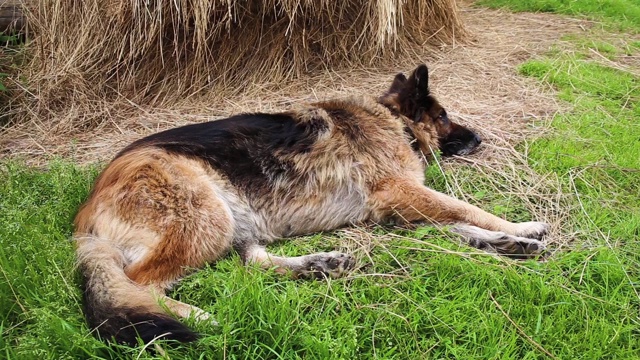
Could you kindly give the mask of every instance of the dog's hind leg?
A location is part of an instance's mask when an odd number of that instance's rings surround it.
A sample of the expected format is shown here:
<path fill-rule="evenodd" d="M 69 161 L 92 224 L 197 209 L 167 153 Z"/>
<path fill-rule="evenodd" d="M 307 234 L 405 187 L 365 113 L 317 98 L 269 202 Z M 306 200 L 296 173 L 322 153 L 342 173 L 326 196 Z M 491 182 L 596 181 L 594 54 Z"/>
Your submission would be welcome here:
<path fill-rule="evenodd" d="M 266 269 L 274 268 L 276 272 L 283 274 L 291 273 L 294 278 L 317 278 L 321 279 L 326 277 L 337 278 L 341 276 L 355 266 L 355 259 L 351 255 L 338 252 L 330 252 L 318 253 L 295 257 L 284 257 L 271 254 L 266 251 L 266 248 L 257 244 L 253 244 L 239 252 L 246 265 L 257 264 Z"/>
<path fill-rule="evenodd" d="M 460 235 L 468 241 L 469 245 L 482 250 L 492 250 L 500 254 L 506 255 L 513 258 L 527 258 L 539 256 L 544 253 L 546 247 L 543 241 L 510 235 L 502 232 L 497 232 L 483 229 L 475 226 L 463 224 L 458 224 L 449 229 L 453 232 Z"/>

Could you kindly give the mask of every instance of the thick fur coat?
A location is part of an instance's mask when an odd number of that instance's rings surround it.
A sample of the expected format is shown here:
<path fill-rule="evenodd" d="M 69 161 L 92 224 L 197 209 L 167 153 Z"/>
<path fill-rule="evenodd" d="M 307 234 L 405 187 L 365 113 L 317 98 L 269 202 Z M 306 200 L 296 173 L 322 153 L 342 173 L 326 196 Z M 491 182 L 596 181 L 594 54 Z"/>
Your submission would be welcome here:
<path fill-rule="evenodd" d="M 425 157 L 440 150 L 444 155 L 466 155 L 481 143 L 473 131 L 450 121 L 445 110 L 429 92 L 427 67 L 422 64 L 408 77 L 398 73 L 387 92 L 378 98 L 358 97 L 319 102 L 286 112 L 273 114 L 244 114 L 221 120 L 176 128 L 149 136 L 133 143 L 119 153 L 98 178 L 88 199 L 76 215 L 74 236 L 80 268 L 84 276 L 85 309 L 88 322 L 102 338 L 133 345 L 159 338 L 192 341 L 197 336 L 171 315 L 213 321 L 207 313 L 193 306 L 168 298 L 164 292 L 189 271 L 215 261 L 234 249 L 248 263 L 255 263 L 300 277 L 339 276 L 354 265 L 353 256 L 336 252 L 320 253 L 291 258 L 272 256 L 265 247 L 275 240 L 367 222 L 387 222 L 404 223 L 426 221 L 436 224 L 454 224 L 453 229 L 479 248 L 490 248 L 509 255 L 526 256 L 539 254 L 545 248 L 540 240 L 549 226 L 538 222 L 512 223 L 424 186 Z"/>

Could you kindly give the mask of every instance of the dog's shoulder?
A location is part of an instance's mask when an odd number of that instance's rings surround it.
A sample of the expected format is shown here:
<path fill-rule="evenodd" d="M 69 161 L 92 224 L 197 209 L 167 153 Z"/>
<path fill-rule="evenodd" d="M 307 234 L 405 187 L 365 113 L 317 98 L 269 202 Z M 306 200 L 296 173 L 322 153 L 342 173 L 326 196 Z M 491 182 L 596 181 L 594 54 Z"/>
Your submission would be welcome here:
<path fill-rule="evenodd" d="M 355 130 L 359 130 L 363 132 L 381 130 L 388 132 L 390 136 L 402 134 L 403 130 L 403 123 L 397 117 L 393 115 L 389 109 L 378 102 L 373 97 L 367 96 L 351 96 L 341 99 L 337 99 L 314 103 L 313 105 L 323 109 L 328 113 L 334 124 L 342 129 Z"/>
<path fill-rule="evenodd" d="M 269 191 L 281 186 L 288 186 L 297 180 L 309 178 L 324 179 L 349 177 L 355 166 L 374 172 L 396 165 L 398 149 L 407 145 L 403 124 L 384 106 L 379 104 L 374 98 L 363 96 L 354 96 L 342 99 L 324 101 L 302 105 L 281 113 L 255 113 L 241 114 L 224 119 L 178 127 L 151 135 L 132 143 L 118 155 L 154 148 L 172 155 L 182 156 L 200 161 L 226 178 L 236 187 L 252 193 L 262 193 L 258 189 Z"/>
<path fill-rule="evenodd" d="M 331 141 L 341 145 L 347 145 L 351 151 L 362 152 L 374 151 L 373 146 L 378 147 L 386 143 L 392 143 L 405 140 L 403 123 L 384 106 L 378 103 L 374 98 L 367 96 L 353 96 L 349 97 L 318 102 L 311 104 L 311 109 L 321 109 L 331 127 Z"/>

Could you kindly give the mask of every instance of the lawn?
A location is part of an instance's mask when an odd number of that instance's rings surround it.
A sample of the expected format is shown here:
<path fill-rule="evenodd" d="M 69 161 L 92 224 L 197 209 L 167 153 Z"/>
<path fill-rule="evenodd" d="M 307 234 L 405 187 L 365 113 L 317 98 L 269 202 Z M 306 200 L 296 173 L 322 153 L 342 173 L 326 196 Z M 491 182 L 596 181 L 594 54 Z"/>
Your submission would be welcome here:
<path fill-rule="evenodd" d="M 83 168 L 63 160 L 52 161 L 46 169 L 28 168 L 19 161 L 2 161 L 0 172 L 0 358 L 15 359 L 140 358 L 207 359 L 211 358 L 284 359 L 349 359 L 360 358 L 407 359 L 440 358 L 475 359 L 606 359 L 635 359 L 640 357 L 640 112 L 640 68 L 620 59 L 640 57 L 640 43 L 632 37 L 640 28 L 640 4 L 632 1 L 535 1 L 525 8 L 518 1 L 486 0 L 484 6 L 506 6 L 519 11 L 553 11 L 600 20 L 608 31 L 594 30 L 583 36 L 567 37 L 563 45 L 544 56 L 519 65 L 519 73 L 557 91 L 559 100 L 569 109 L 553 117 L 547 135 L 518 144 L 519 151 L 537 173 L 556 182 L 564 195 L 568 216 L 558 225 L 567 241 L 557 244 L 547 261 L 513 261 L 484 254 L 453 242 L 449 235 L 424 226 L 411 231 L 388 228 L 351 229 L 301 238 L 273 247 L 273 252 L 289 255 L 336 249 L 356 252 L 360 267 L 345 279 L 321 281 L 288 280 L 272 272 L 243 267 L 235 254 L 183 280 L 170 295 L 210 311 L 220 323 L 219 328 L 193 322 L 188 324 L 203 334 L 203 339 L 191 345 L 156 348 L 107 346 L 93 337 L 83 320 L 79 279 L 74 267 L 71 223 L 78 206 L 85 199 L 101 164 Z M 522 221 L 530 217 L 524 202 L 494 191 L 493 181 L 472 168 L 460 165 L 447 167 L 443 172 L 435 165 L 428 169 L 431 186 L 443 191 L 458 179 L 475 179 L 461 186 L 485 208 Z"/>

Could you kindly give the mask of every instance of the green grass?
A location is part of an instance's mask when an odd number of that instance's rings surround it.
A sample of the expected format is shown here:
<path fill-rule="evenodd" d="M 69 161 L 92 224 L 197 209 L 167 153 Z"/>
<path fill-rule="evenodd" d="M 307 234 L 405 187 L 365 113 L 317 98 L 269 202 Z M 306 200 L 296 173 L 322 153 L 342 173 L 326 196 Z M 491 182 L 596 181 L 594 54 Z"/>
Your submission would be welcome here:
<path fill-rule="evenodd" d="M 558 88 L 560 98 L 574 104 L 574 111 L 556 116 L 552 124 L 558 131 L 558 135 L 537 141 L 530 149 L 531 158 L 536 168 L 542 171 L 553 171 L 562 176 L 569 191 L 574 192 L 585 210 L 576 216 L 576 224 L 583 229 L 605 229 L 614 242 L 625 242 L 638 238 L 640 226 L 640 203 L 639 199 L 640 175 L 640 109 L 637 105 L 640 100 L 640 79 L 630 73 L 600 65 L 579 53 L 548 59 L 530 61 L 519 67 L 522 74 L 538 78 Z"/>
<path fill-rule="evenodd" d="M 572 109 L 553 118 L 551 135 L 520 146 L 537 173 L 557 178 L 565 194 L 569 194 L 570 217 L 560 226 L 575 239 L 546 262 L 518 262 L 481 255 L 462 255 L 456 252 L 470 252 L 429 227 L 410 231 L 377 228 L 372 230 L 376 244 L 369 256 L 356 252 L 362 267 L 348 278 L 330 281 L 297 281 L 253 268 L 244 268 L 235 254 L 183 280 L 170 295 L 210 311 L 221 324 L 218 328 L 192 322 L 188 324 L 205 335 L 193 345 L 165 349 L 165 355 L 140 348 L 110 347 L 92 337 L 82 317 L 79 284 L 70 237 L 74 212 L 86 197 L 100 166 L 86 168 L 55 160 L 47 170 L 32 169 L 16 162 L 0 162 L 0 358 L 15 359 L 142 358 L 202 359 L 217 358 L 252 359 L 343 359 L 366 358 L 395 359 L 449 358 L 468 359 L 543 359 L 547 352 L 560 359 L 637 359 L 640 355 L 640 233 L 640 79 L 631 72 L 613 69 L 592 56 L 594 49 L 615 61 L 617 56 L 640 55 L 639 43 L 614 44 L 602 38 L 571 38 L 575 52 L 558 51 L 519 66 L 520 73 L 553 87 Z M 481 206 L 513 220 L 529 220 L 530 215 L 521 198 L 510 193 L 502 178 L 488 179 L 468 168 L 458 167 L 442 172 L 435 166 L 428 169 L 431 186 L 443 190 L 455 178 L 474 178 L 462 188 Z M 336 232 L 297 239 L 271 248 L 276 254 L 295 255 L 341 248 L 359 233 Z M 607 15 L 611 10 L 584 10 L 600 1 L 556 2 L 599 18 L 621 18 L 621 13 Z M 637 6 L 628 1 L 631 11 L 623 16 L 630 17 Z M 566 12 L 558 6 L 549 10 Z"/>
<path fill-rule="evenodd" d="M 196 344 L 166 351 L 171 358 L 333 358 L 469 358 L 531 359 L 544 357 L 540 350 L 523 337 L 520 330 L 545 349 L 560 358 L 633 358 L 640 348 L 637 306 L 638 298 L 627 278 L 629 264 L 619 261 L 621 254 L 615 249 L 600 247 L 565 254 L 547 263 L 528 262 L 518 263 L 478 255 L 469 257 L 435 251 L 435 247 L 421 240 L 424 236 L 433 244 L 456 251 L 458 247 L 427 228 L 414 231 L 395 231 L 398 239 L 383 242 L 372 251 L 373 264 L 362 258 L 366 267 L 348 279 L 325 282 L 289 280 L 275 274 L 242 267 L 236 255 L 185 279 L 175 290 L 173 296 L 211 311 L 222 325 L 218 328 L 191 323 L 206 336 Z M 110 358 L 137 356 L 152 358 L 154 354 L 140 349 L 110 348 L 91 336 L 82 318 L 78 278 L 74 271 L 70 223 L 77 207 L 86 196 L 96 169 L 82 169 L 69 164 L 55 163 L 45 172 L 5 163 L 0 172 L 0 266 L 1 343 L 4 357 L 19 359 L 45 358 L 50 359 L 95 357 Z M 338 247 L 342 240 L 339 233 L 312 236 L 274 247 L 276 252 L 292 255 Z M 497 303 L 520 329 L 516 328 L 500 310 Z"/>
<path fill-rule="evenodd" d="M 575 15 L 585 16 L 603 22 L 613 29 L 631 31 L 637 32 L 640 28 L 640 3 L 636 0 L 479 0 L 475 4 L 495 8 L 503 8 L 519 12 L 550 12 L 577 16 Z"/>

